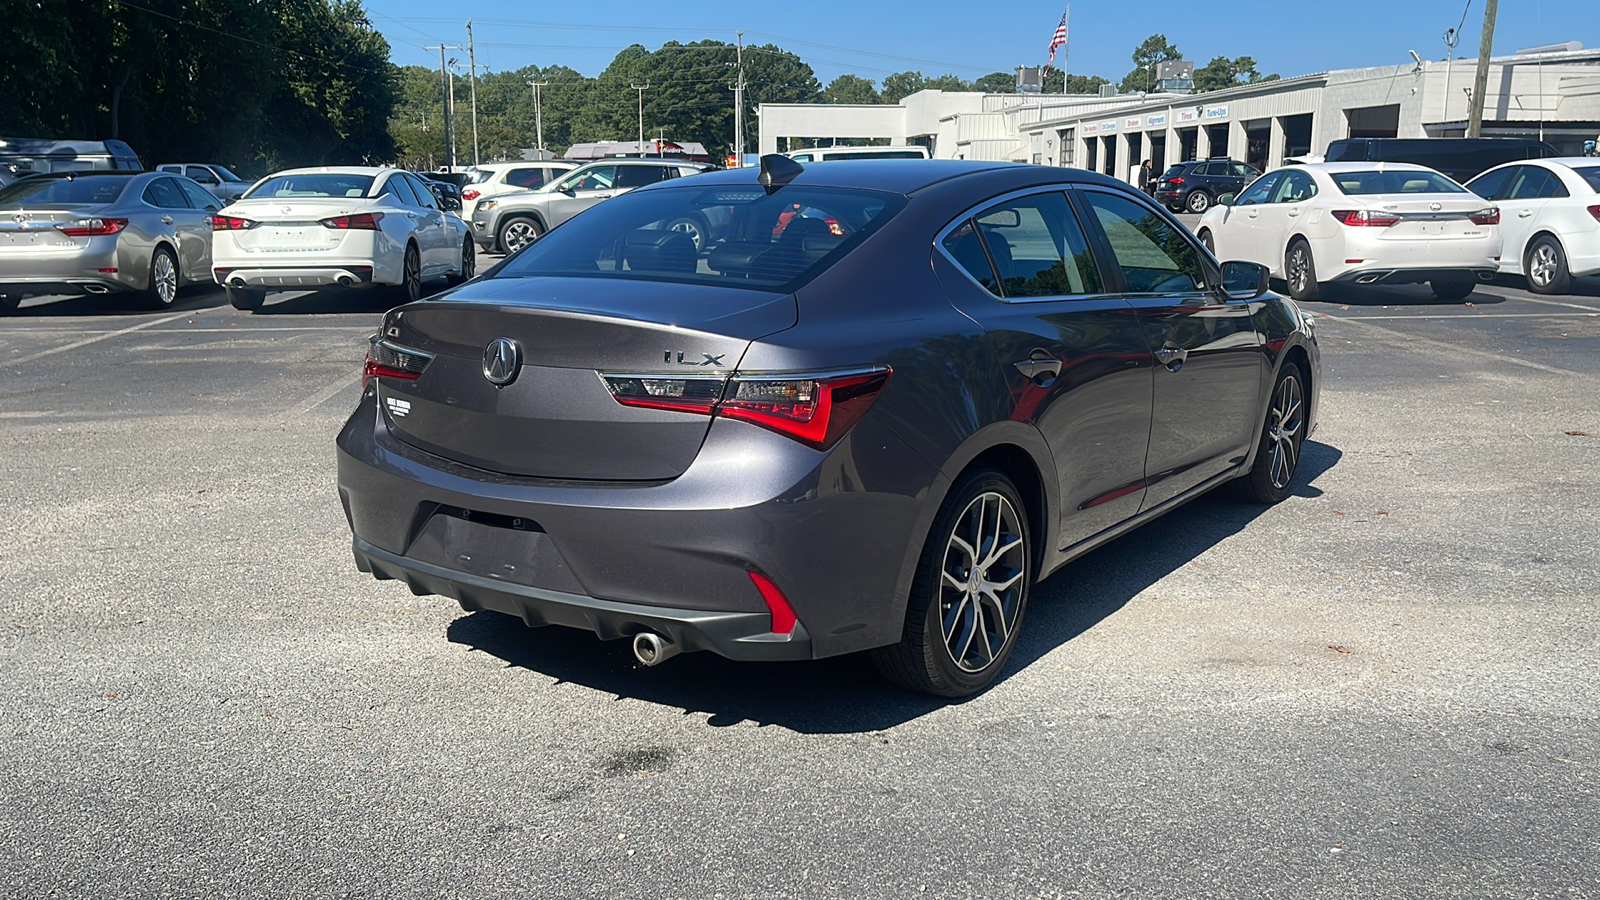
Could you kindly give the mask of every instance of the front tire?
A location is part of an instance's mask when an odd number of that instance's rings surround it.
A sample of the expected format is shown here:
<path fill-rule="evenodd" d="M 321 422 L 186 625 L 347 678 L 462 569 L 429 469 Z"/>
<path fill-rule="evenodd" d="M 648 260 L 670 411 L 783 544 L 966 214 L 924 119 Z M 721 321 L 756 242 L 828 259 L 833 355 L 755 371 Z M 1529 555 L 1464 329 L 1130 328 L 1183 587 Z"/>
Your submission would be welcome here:
<path fill-rule="evenodd" d="M 518 216 L 507 220 L 501 227 L 497 238 L 502 251 L 508 255 L 514 253 L 541 237 L 545 231 L 538 221 L 530 217 Z"/>
<path fill-rule="evenodd" d="M 1214 256 L 1216 255 L 1213 234 L 1208 230 L 1204 230 L 1199 233 L 1199 238 L 1201 242 L 1210 253 Z"/>
<path fill-rule="evenodd" d="M 1475 283 L 1468 281 L 1431 281 L 1430 286 L 1431 291 L 1437 298 L 1447 301 L 1457 301 L 1462 300 L 1471 294 L 1475 288 Z"/>
<path fill-rule="evenodd" d="M 265 290 L 246 288 L 237 288 L 229 286 L 224 289 L 231 306 L 238 310 L 252 312 L 258 311 L 264 304 L 266 294 Z"/>
<path fill-rule="evenodd" d="M 1195 214 L 1203 214 L 1211 205 L 1211 197 L 1203 191 L 1197 190 L 1192 192 L 1186 197 L 1185 206 L 1188 212 Z"/>
<path fill-rule="evenodd" d="M 176 259 L 171 250 L 163 246 L 157 248 L 151 259 L 147 286 L 141 295 L 144 304 L 147 308 L 158 310 L 170 308 L 176 301 L 179 284 L 179 277 Z"/>
<path fill-rule="evenodd" d="M 1297 301 L 1315 301 L 1322 296 L 1322 288 L 1317 279 L 1313 256 L 1308 243 L 1303 240 L 1297 240 L 1289 245 L 1285 260 L 1285 276 L 1291 297 Z"/>
<path fill-rule="evenodd" d="M 1572 279 L 1562 246 L 1558 240 L 1548 235 L 1542 235 L 1529 246 L 1524 259 L 1524 270 L 1530 290 L 1535 293 L 1546 294 L 1567 293 L 1570 289 Z"/>
<path fill-rule="evenodd" d="M 1304 373 L 1296 363 L 1285 362 L 1273 390 L 1271 402 L 1261 432 L 1255 460 L 1251 470 L 1233 483 L 1236 494 L 1242 500 L 1269 505 L 1279 503 L 1289 495 L 1297 471 L 1306 430 L 1306 385 Z"/>
<path fill-rule="evenodd" d="M 962 476 L 942 505 L 921 556 L 913 582 L 901 642 L 871 651 L 875 664 L 888 679 L 911 690 L 952 698 L 967 697 L 990 686 L 1004 667 L 1014 647 L 1025 612 L 1032 573 L 1033 550 L 1027 515 L 1019 494 L 1011 480 L 995 469 L 979 468 Z"/>

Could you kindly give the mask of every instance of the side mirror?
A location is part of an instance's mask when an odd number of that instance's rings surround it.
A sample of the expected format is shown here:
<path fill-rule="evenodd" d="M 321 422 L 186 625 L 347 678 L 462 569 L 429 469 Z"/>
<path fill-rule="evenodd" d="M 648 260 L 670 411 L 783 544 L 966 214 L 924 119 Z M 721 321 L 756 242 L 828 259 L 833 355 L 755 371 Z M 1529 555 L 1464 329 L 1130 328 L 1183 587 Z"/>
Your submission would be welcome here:
<path fill-rule="evenodd" d="M 462 208 L 462 203 L 453 196 L 446 195 L 439 198 L 441 206 L 444 211 L 460 211 Z"/>
<path fill-rule="evenodd" d="M 1270 271 L 1266 266 L 1246 261 L 1228 261 L 1221 264 L 1222 291 L 1229 300 L 1252 300 L 1260 297 L 1268 292 Z"/>
<path fill-rule="evenodd" d="M 1232 192 L 1224 192 L 1216 197 L 1215 204 L 1219 206 L 1232 206 L 1236 198 L 1236 194 Z"/>

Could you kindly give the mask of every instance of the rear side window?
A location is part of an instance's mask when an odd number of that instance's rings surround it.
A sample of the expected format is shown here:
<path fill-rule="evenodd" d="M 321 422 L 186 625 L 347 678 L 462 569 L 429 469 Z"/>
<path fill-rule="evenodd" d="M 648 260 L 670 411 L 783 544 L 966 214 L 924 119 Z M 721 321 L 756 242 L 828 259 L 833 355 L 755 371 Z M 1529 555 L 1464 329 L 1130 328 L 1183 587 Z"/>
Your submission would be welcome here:
<path fill-rule="evenodd" d="M 1344 194 L 1353 196 L 1380 194 L 1428 193 L 1466 193 L 1465 189 L 1447 177 L 1435 172 L 1415 170 L 1392 171 L 1363 171 L 1330 173 L 1334 182 Z"/>
<path fill-rule="evenodd" d="M 1589 186 L 1597 192 L 1600 192 L 1600 166 L 1594 166 L 1590 167 L 1575 167 L 1573 171 L 1588 183 Z"/>
<path fill-rule="evenodd" d="M 615 184 L 616 188 L 629 188 L 640 187 L 656 183 L 662 180 L 666 172 L 665 166 L 621 165 L 617 169 Z"/>
<path fill-rule="evenodd" d="M 150 205 L 162 208 L 175 209 L 186 209 L 190 206 L 176 182 L 169 178 L 158 178 L 148 183 L 141 198 Z"/>
<path fill-rule="evenodd" d="M 1205 281 L 1198 249 L 1166 219 L 1153 210 L 1127 198 L 1098 191 L 1085 191 L 1083 195 L 1093 209 L 1122 273 L 1127 291 L 1131 293 L 1191 293 L 1205 290 Z"/>
<path fill-rule="evenodd" d="M 1098 293 L 1102 286 L 1083 231 L 1063 193 L 1049 192 L 1011 200 L 982 211 L 950 233 L 942 243 L 951 256 L 990 292 L 1008 298 L 1047 297 Z"/>
<path fill-rule="evenodd" d="M 495 277 L 559 276 L 664 281 L 790 292 L 842 259 L 905 206 L 905 197 L 875 191 L 801 187 L 794 184 L 770 195 L 758 186 L 694 188 L 690 179 L 683 187 L 629 193 L 597 206 L 572 219 L 504 262 Z"/>
<path fill-rule="evenodd" d="M 397 173 L 392 175 L 385 183 L 382 192 L 393 195 L 396 199 L 405 204 L 413 206 L 420 205 L 413 189 L 404 177 Z"/>
<path fill-rule="evenodd" d="M 504 179 L 505 183 L 523 188 L 534 188 L 542 186 L 548 179 L 548 170 L 544 168 L 519 168 L 508 171 Z"/>
<path fill-rule="evenodd" d="M 1555 174 L 1541 167 L 1533 166 L 1519 167 L 1519 176 L 1511 182 L 1506 198 L 1515 200 L 1556 198 L 1568 196 L 1568 192 Z"/>

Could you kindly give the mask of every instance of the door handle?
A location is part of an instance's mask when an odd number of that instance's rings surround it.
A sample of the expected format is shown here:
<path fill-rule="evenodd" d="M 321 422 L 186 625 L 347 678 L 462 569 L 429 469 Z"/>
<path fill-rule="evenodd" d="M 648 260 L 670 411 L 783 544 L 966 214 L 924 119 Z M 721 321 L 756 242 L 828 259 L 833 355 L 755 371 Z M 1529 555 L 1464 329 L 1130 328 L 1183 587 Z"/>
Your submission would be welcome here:
<path fill-rule="evenodd" d="M 1155 351 L 1154 355 L 1158 361 L 1170 371 L 1175 372 L 1180 370 L 1187 357 L 1187 349 L 1172 347 L 1164 347 Z"/>
<path fill-rule="evenodd" d="M 1523 210 L 1518 212 L 1518 216 L 1524 218 L 1530 217 L 1533 215 L 1533 211 L 1529 210 Z"/>
<path fill-rule="evenodd" d="M 1259 212 L 1255 210 L 1251 210 L 1248 214 L 1248 217 L 1252 218 L 1256 218 L 1259 216 Z"/>
<path fill-rule="evenodd" d="M 1029 380 L 1041 385 L 1059 376 L 1062 362 L 1041 348 L 1035 348 L 1027 359 L 1014 363 L 1015 367 Z"/>
<path fill-rule="evenodd" d="M 1286 212 L 1291 217 L 1297 217 L 1301 212 L 1297 209 L 1291 209 Z"/>
<path fill-rule="evenodd" d="M 164 224 L 169 225 L 173 224 L 173 218 L 169 215 L 162 215 L 160 221 Z"/>

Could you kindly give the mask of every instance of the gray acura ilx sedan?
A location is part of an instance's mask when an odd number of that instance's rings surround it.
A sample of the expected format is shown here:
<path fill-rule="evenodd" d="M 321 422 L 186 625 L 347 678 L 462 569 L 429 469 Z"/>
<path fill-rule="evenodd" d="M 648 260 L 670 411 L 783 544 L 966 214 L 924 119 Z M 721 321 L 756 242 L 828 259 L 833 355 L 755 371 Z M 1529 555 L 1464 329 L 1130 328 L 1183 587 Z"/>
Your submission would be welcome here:
<path fill-rule="evenodd" d="M 339 488 L 361 570 L 480 609 L 630 640 L 639 662 L 654 666 L 680 651 L 709 650 L 737 660 L 799 660 L 870 650 L 885 675 L 910 688 L 951 697 L 982 691 L 1003 669 L 1024 620 L 1030 586 L 1073 558 L 1219 485 L 1264 504 L 1286 498 L 1319 402 L 1320 355 L 1309 317 L 1268 289 L 1263 267 L 1217 261 L 1168 213 L 1126 185 L 1082 170 L 952 161 L 841 162 L 807 168 L 768 156 L 760 169 L 717 172 L 640 189 L 588 211 L 462 287 L 388 312 L 370 346 L 363 399 L 338 438 Z M 670 223 L 692 216 L 725 223 L 703 248 Z"/>

